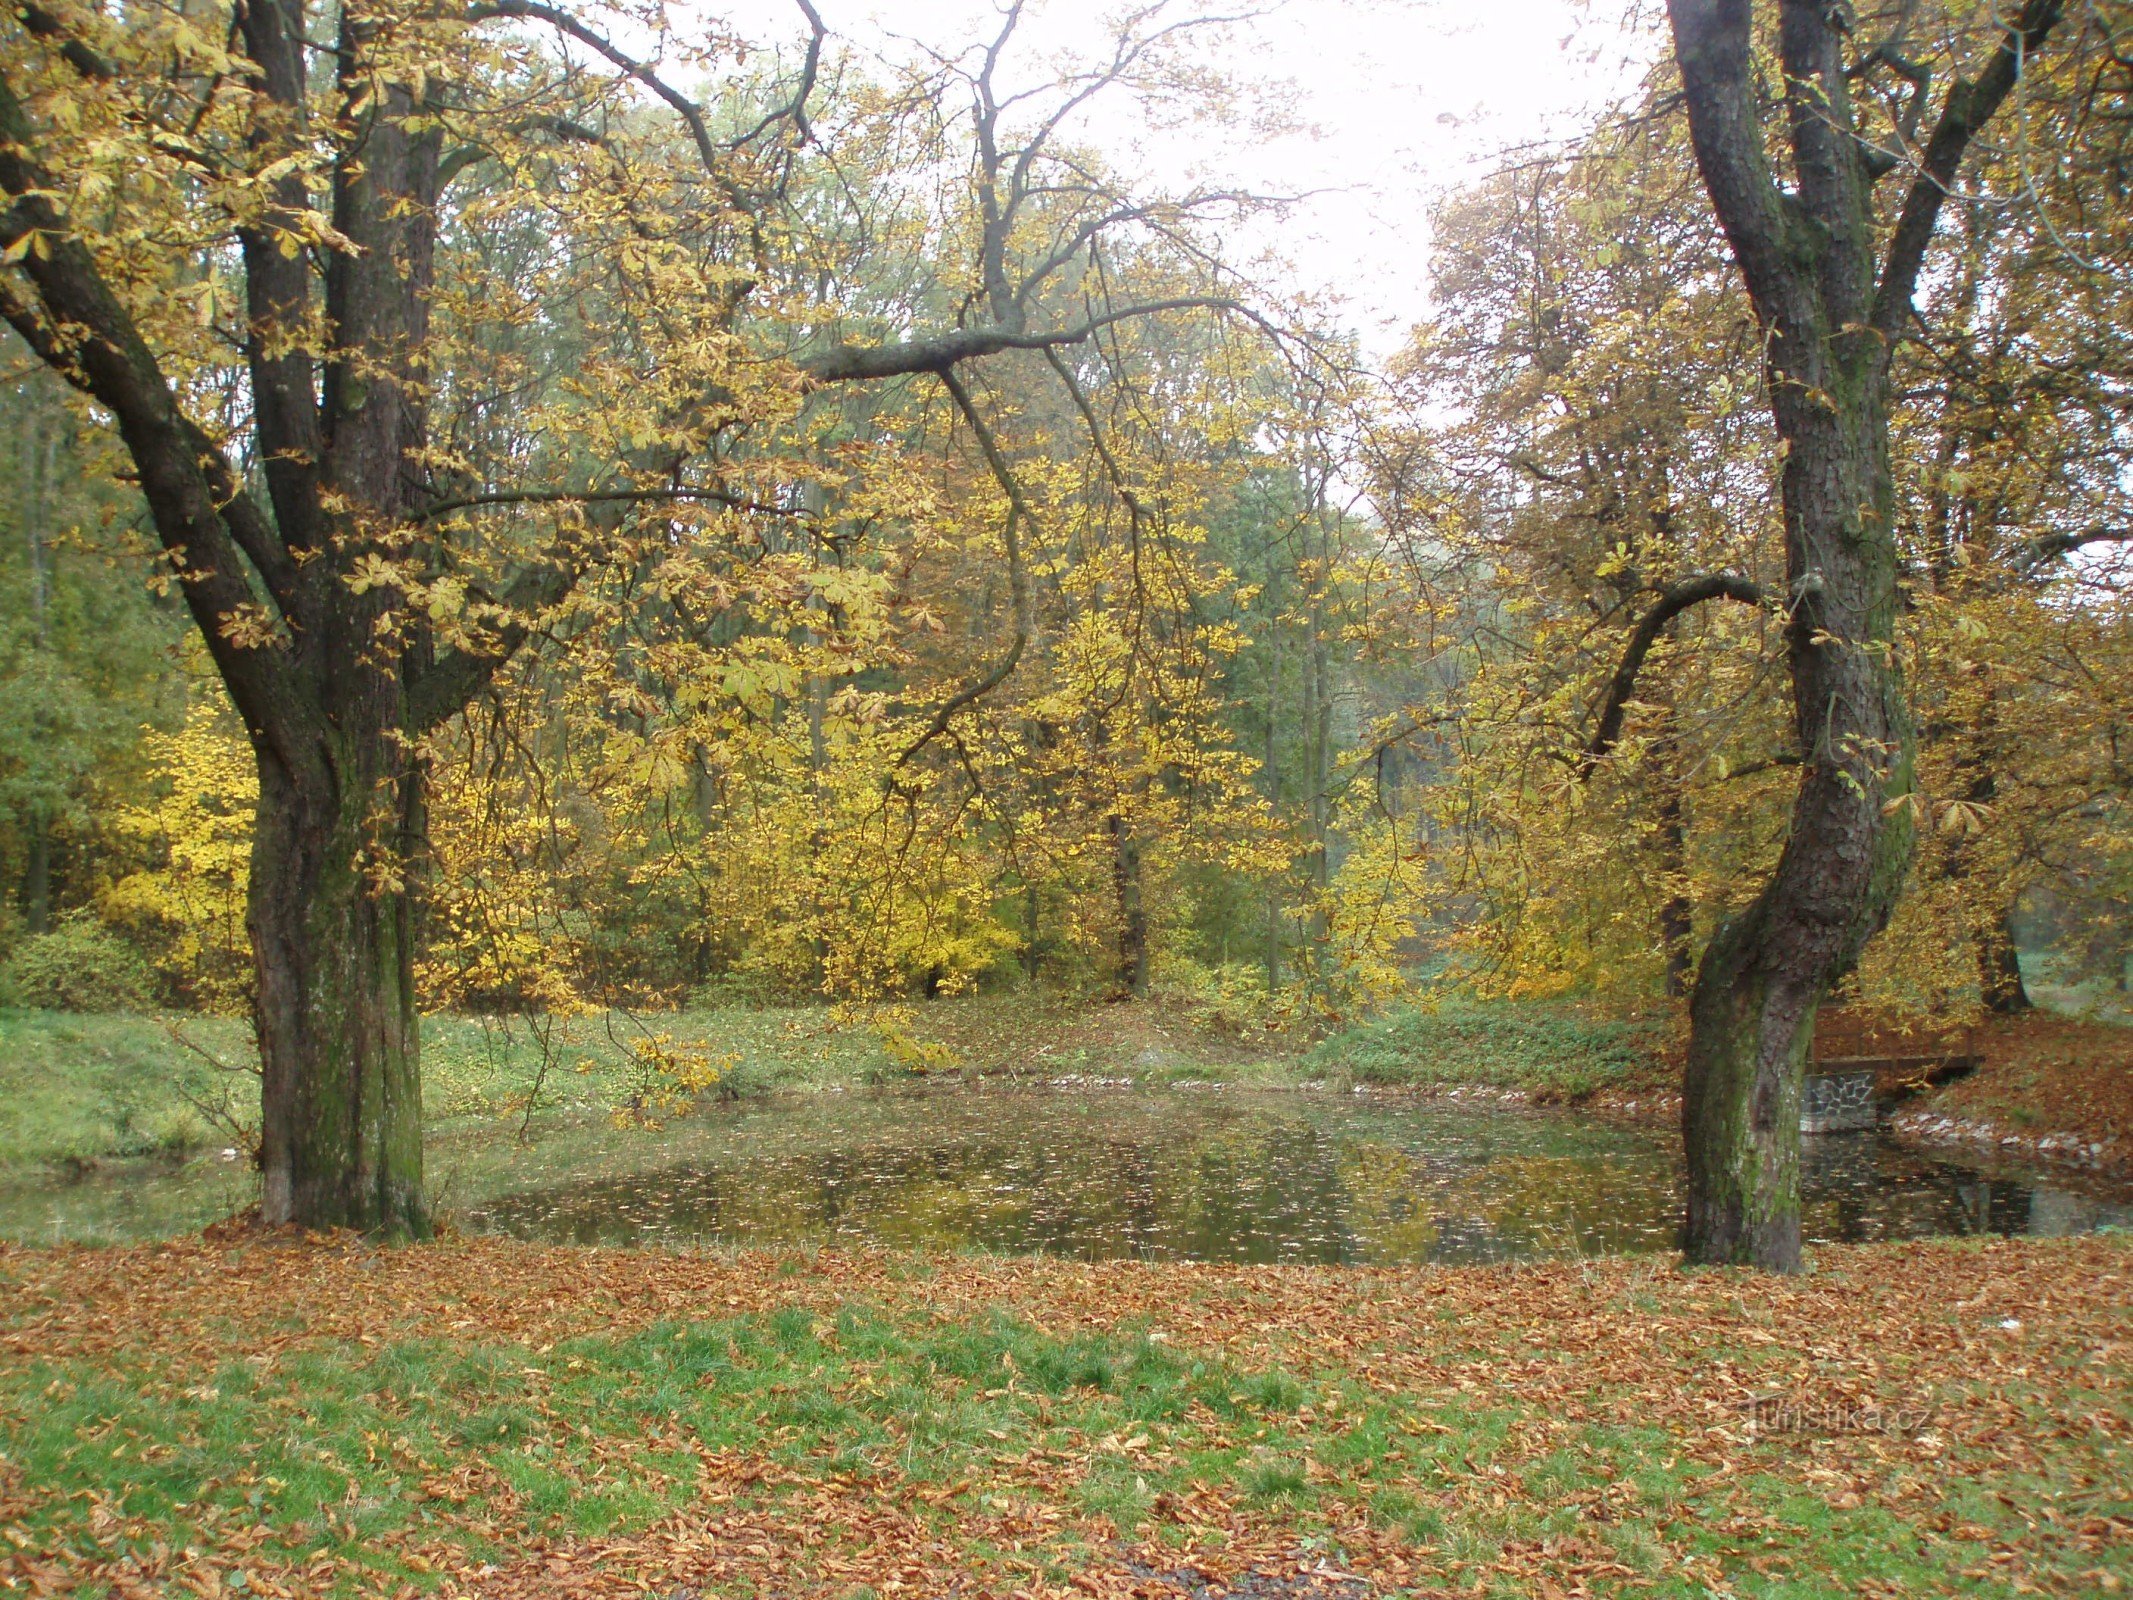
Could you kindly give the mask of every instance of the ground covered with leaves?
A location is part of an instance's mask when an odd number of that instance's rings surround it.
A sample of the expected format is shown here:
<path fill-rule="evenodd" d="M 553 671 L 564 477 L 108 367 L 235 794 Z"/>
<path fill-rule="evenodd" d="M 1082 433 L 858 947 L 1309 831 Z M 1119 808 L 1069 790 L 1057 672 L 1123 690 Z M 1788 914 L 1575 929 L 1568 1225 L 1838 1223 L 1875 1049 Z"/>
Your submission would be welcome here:
<path fill-rule="evenodd" d="M 1981 1060 L 1977 1072 L 1946 1087 L 1920 1108 L 1933 1116 L 1953 1119 L 2029 1147 L 2080 1142 L 2088 1165 L 2116 1172 L 2133 1172 L 2133 1028 L 2057 1017 L 2031 1016 L 1989 1022 L 1969 1032 L 1963 1044 Z"/>
<path fill-rule="evenodd" d="M 267 1237 L 200 1238 L 131 1250 L 0 1251 L 0 1582 L 27 1593 L 208 1596 L 434 1592 L 503 1597 L 657 1594 L 1360 1595 L 1371 1590 L 1495 1594 L 2101 1593 L 2133 1577 L 2133 1400 L 2127 1386 L 2133 1255 L 2123 1237 L 1823 1250 L 1808 1277 L 1785 1281 L 1629 1260 L 1451 1271 L 1215 1267 L 903 1256 L 599 1252 L 474 1239 L 398 1250 Z"/>

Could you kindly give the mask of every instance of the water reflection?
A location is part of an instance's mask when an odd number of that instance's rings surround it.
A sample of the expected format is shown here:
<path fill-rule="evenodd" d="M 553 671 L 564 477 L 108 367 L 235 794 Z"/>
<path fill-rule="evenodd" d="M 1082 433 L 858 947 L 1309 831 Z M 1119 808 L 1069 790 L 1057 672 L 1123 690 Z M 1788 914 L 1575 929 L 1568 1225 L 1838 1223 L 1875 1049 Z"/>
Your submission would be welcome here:
<path fill-rule="evenodd" d="M 1151 1090 L 1064 1094 L 998 1091 L 852 1097 L 749 1107 L 678 1126 L 656 1166 L 600 1129 L 549 1142 L 531 1170 L 475 1184 L 492 1195 L 464 1207 L 463 1226 L 539 1239 L 612 1244 L 706 1240 L 756 1244 L 835 1243 L 1229 1262 L 1468 1263 L 1674 1248 L 1680 1201 L 1680 1157 L 1671 1128 L 1616 1125 L 1570 1114 L 1327 1097 Z M 1811 1240 L 1847 1242 L 1953 1233 L 2067 1233 L 2133 1221 L 2125 1193 L 2084 1193 L 1929 1159 L 1870 1132 L 1808 1140 L 1803 1177 L 1805 1227 Z"/>

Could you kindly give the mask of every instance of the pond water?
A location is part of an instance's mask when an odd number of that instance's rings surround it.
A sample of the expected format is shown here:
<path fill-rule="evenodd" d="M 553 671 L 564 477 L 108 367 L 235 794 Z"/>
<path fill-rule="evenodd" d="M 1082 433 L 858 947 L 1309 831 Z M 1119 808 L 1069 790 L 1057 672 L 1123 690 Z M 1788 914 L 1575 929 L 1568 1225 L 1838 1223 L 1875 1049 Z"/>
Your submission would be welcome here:
<path fill-rule="evenodd" d="M 588 1244 L 858 1245 L 1240 1262 L 1466 1263 L 1673 1249 L 1680 1203 L 1680 1158 L 1672 1126 L 1437 1100 L 1183 1088 L 1057 1091 L 984 1089 L 834 1094 L 715 1108 L 654 1133 L 585 1123 L 551 1130 L 526 1149 L 495 1128 L 433 1140 L 430 1163 L 443 1214 L 464 1230 Z M 2066 1177 L 1970 1166 L 1924 1155 L 1873 1132 L 1806 1140 L 1804 1227 L 1818 1243 L 1980 1232 L 2059 1234 L 2133 1223 L 2133 1193 Z M 243 1174 L 213 1167 L 0 1191 L 0 1235 L 29 1239 L 146 1236 L 198 1225 L 242 1202 Z"/>

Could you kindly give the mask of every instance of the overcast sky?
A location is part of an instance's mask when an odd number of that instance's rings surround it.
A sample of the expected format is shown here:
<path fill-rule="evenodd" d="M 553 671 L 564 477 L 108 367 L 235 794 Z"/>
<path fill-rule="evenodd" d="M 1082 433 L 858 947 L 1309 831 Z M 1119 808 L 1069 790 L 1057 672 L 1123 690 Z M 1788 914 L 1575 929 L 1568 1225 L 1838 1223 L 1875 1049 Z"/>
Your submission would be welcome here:
<path fill-rule="evenodd" d="M 1650 29 L 1629 20 L 1641 0 L 1288 0 L 1268 16 L 1237 29 L 1220 63 L 1266 90 L 1318 135 L 1251 141 L 1176 138 L 1148 128 L 1127 99 L 1100 102 L 1078 132 L 1128 168 L 1170 184 L 1195 178 L 1267 192 L 1322 191 L 1295 212 L 1282 242 L 1303 287 L 1340 295 L 1346 322 L 1375 354 L 1385 354 L 1426 307 L 1426 210 L 1432 196 L 1479 173 L 1505 147 L 1564 134 L 1625 88 L 1653 44 Z M 943 50 L 992 35 L 999 14 L 989 0 L 817 0 L 835 39 L 864 55 L 897 57 L 916 39 Z M 1034 74 L 1061 54 L 1097 52 L 1119 7 L 1105 0 L 1031 0 L 1017 69 Z M 764 44 L 800 37 L 799 13 L 789 0 L 712 0 L 737 31 Z M 1224 0 L 1203 10 L 1259 9 L 1253 0 Z"/>

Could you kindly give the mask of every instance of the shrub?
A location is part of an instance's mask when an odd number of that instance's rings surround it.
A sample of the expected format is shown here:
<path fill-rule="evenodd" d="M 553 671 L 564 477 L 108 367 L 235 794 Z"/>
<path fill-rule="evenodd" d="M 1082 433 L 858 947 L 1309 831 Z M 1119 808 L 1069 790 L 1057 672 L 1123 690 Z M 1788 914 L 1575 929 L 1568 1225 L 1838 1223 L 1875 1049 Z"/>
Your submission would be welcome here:
<path fill-rule="evenodd" d="M 71 1012 L 118 1012 L 147 1010 L 154 985 L 152 970 L 136 950 L 89 919 L 76 916 L 52 932 L 23 939 L 0 969 L 0 995 L 13 1005 Z"/>

